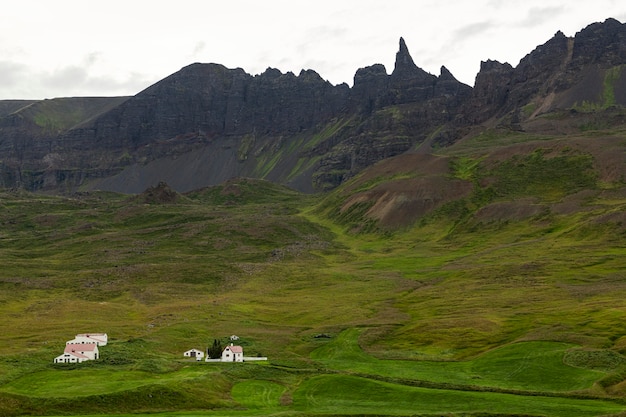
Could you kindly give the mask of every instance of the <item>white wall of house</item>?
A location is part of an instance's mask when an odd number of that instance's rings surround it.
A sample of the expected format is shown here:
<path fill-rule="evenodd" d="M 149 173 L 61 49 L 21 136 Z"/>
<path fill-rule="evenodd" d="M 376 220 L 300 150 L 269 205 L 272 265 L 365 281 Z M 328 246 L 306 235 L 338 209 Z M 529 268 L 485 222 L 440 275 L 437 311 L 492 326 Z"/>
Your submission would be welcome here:
<path fill-rule="evenodd" d="M 97 342 L 95 340 L 84 338 L 76 338 L 66 342 L 66 345 L 70 345 L 91 344 L 96 344 L 97 346 Z"/>
<path fill-rule="evenodd" d="M 240 346 L 235 346 L 232 344 L 228 346 L 223 350 L 221 358 L 222 362 L 243 362 L 243 348 Z"/>
<path fill-rule="evenodd" d="M 200 358 L 200 359 L 204 357 L 204 352 L 200 350 L 196 349 L 192 349 L 185 352 L 184 351 L 184 356 L 186 357 L 190 357 L 195 358 L 199 360 L 198 358 Z"/>
<path fill-rule="evenodd" d="M 108 337 L 106 333 L 90 333 L 88 334 L 77 334 L 74 339 L 71 340 L 65 343 L 68 344 L 89 344 L 94 343 L 100 346 L 106 346 L 108 342 Z"/>
<path fill-rule="evenodd" d="M 99 357 L 99 351 L 97 345 L 93 343 L 81 345 L 71 344 L 66 345 L 64 353 L 54 359 L 54 363 L 81 363 L 88 360 L 97 360 Z"/>
<path fill-rule="evenodd" d="M 78 355 L 64 353 L 64 354 L 59 356 L 55 358 L 54 363 L 81 363 L 89 359 L 85 357 L 77 356 Z"/>

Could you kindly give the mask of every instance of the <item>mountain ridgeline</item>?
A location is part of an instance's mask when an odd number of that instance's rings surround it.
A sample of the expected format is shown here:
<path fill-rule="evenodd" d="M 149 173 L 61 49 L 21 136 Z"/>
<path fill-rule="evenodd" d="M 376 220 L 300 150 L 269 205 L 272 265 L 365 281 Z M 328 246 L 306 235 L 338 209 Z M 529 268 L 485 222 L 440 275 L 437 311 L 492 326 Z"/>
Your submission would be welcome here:
<path fill-rule="evenodd" d="M 181 192 L 217 184 L 235 176 L 266 179 L 307 193 L 333 189 L 383 159 L 407 153 L 427 154 L 490 128 L 543 133 L 561 129 L 544 116 L 560 111 L 569 111 L 567 117 L 590 118 L 589 114 L 626 105 L 626 25 L 612 19 L 590 25 L 571 38 L 560 32 L 522 59 L 517 67 L 489 60 L 482 63 L 473 88 L 458 81 L 444 66 L 437 77 L 416 66 L 402 38 L 391 75 L 381 63 L 357 70 L 353 86 L 330 84 L 312 70 L 302 70 L 298 76 L 270 68 L 255 77 L 238 68 L 232 70 L 218 64 L 191 64 L 132 97 L 65 98 L 39 101 L 0 101 L 0 187 L 60 193 L 97 189 L 136 194 L 162 181 Z"/>

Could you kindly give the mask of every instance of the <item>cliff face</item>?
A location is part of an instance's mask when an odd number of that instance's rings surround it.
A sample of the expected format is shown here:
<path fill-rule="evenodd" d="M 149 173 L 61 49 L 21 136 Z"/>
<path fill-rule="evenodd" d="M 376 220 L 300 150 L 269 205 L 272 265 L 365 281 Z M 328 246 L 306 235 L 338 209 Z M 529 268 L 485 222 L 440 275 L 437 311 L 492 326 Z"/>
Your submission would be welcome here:
<path fill-rule="evenodd" d="M 59 142 L 81 143 L 90 142 L 99 147 L 116 149 L 120 147 L 135 149 L 153 142 L 190 134 L 205 138 L 248 134 L 256 131 L 260 134 L 293 134 L 312 127 L 342 110 L 345 106 L 349 90 L 346 86 L 333 87 L 313 71 L 303 71 L 296 77 L 292 73 L 282 74 L 277 70 L 270 69 L 255 78 L 240 69 L 231 69 L 215 64 L 192 64 L 152 86 L 96 120 L 90 125 L 72 130 L 59 138 Z"/>
<path fill-rule="evenodd" d="M 444 66 L 437 77 L 417 67 L 403 38 L 400 42 L 393 71 L 388 75 L 385 66 L 377 64 L 357 70 L 352 89 L 345 84 L 334 86 L 309 69 L 297 75 L 270 68 L 256 76 L 215 64 L 192 64 L 130 98 L 59 99 L 40 102 L 0 102 L 0 186 L 55 191 L 98 188 L 137 193 L 163 180 L 180 191 L 219 183 L 236 175 L 270 179 L 308 192 L 333 188 L 375 162 L 409 151 L 428 152 L 430 143 L 451 144 L 471 126 L 493 122 L 516 129 L 524 129 L 524 123 L 545 112 L 591 104 L 598 106 L 626 105 L 626 79 L 620 70 L 626 62 L 626 26 L 611 18 L 605 22 L 592 24 L 569 39 L 560 32 L 521 60 L 517 67 L 495 61 L 483 61 L 473 89 L 459 82 Z"/>
<path fill-rule="evenodd" d="M 572 38 L 568 38 L 560 31 L 551 39 L 524 57 L 515 68 L 506 63 L 491 61 L 482 62 L 480 71 L 477 76 L 472 96 L 464 105 L 461 111 L 465 124 L 483 123 L 492 118 L 501 118 L 509 113 L 511 122 L 515 125 L 528 118 L 559 109 L 575 108 L 589 104 L 599 108 L 615 105 L 626 106 L 626 74 L 621 71 L 626 62 L 626 25 L 614 19 L 608 19 L 604 22 L 592 24 L 580 31 Z"/>

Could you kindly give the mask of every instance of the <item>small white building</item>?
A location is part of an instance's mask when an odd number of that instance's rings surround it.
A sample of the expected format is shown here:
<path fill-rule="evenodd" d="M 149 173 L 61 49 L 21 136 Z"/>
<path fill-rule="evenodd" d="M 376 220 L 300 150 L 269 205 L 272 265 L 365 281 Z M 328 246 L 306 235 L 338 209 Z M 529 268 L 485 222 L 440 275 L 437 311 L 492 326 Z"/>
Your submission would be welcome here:
<path fill-rule="evenodd" d="M 98 346 L 106 346 L 108 342 L 108 337 L 106 333 L 87 333 L 83 334 L 77 334 L 74 339 L 66 342 L 67 345 L 74 344 L 95 344 Z"/>
<path fill-rule="evenodd" d="M 244 362 L 243 354 L 243 350 L 242 346 L 237 346 L 232 343 L 224 349 L 222 353 L 221 362 Z"/>
<path fill-rule="evenodd" d="M 200 350 L 196 349 L 191 349 L 185 352 L 184 353 L 184 357 L 187 357 L 194 358 L 198 361 L 200 361 L 204 356 L 204 352 Z"/>
<path fill-rule="evenodd" d="M 97 360 L 99 356 L 98 344 L 94 343 L 87 343 L 85 344 L 67 344 L 65 348 L 64 354 L 59 356 L 54 359 L 54 363 L 79 363 L 90 360 Z"/>

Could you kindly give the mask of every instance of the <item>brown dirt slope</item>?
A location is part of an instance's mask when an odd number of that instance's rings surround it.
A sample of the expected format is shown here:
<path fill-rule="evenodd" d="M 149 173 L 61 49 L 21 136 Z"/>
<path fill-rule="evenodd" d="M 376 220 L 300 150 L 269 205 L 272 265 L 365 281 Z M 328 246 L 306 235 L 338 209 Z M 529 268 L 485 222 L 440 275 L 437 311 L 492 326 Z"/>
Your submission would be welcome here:
<path fill-rule="evenodd" d="M 424 215 L 434 210 L 447 202 L 462 198 L 470 194 L 473 188 L 471 182 L 450 177 L 450 159 L 446 157 L 427 154 L 406 154 L 387 159 L 367 170 L 360 176 L 346 187 L 344 191 L 348 195 L 339 211 L 344 212 L 356 204 L 363 203 L 371 205 L 366 214 L 367 218 L 375 220 L 384 228 L 394 228 L 401 227 L 411 224 Z M 372 186 L 367 184 L 378 183 Z"/>

